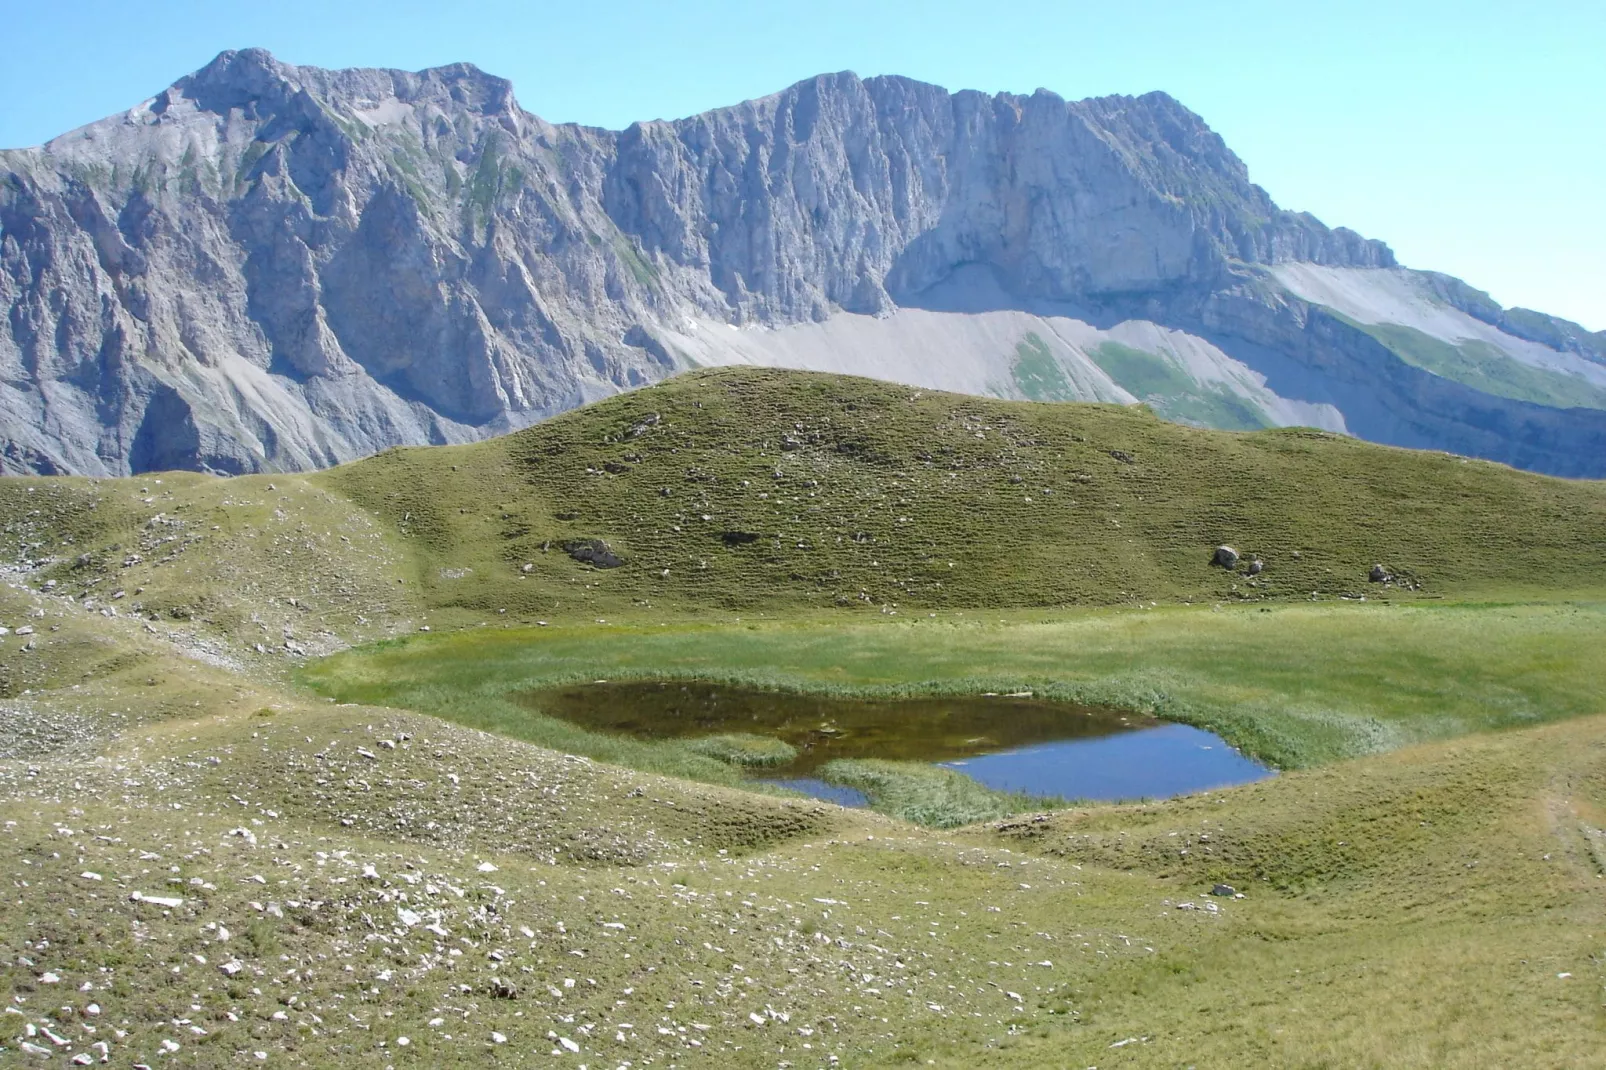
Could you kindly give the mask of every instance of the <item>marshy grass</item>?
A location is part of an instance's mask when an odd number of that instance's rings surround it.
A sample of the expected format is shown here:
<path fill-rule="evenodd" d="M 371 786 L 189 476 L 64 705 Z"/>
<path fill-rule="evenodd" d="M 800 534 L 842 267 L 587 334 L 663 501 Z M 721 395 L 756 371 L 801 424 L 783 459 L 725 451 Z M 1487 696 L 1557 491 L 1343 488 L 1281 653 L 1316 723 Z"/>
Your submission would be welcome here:
<path fill-rule="evenodd" d="M 1449 603 L 1408 606 L 1344 603 L 1266 607 L 1165 607 L 1149 610 L 956 616 L 918 623 L 790 624 L 690 628 L 596 627 L 469 631 L 453 635 L 416 637 L 353 650 L 308 666 L 304 676 L 318 691 L 342 701 L 409 707 L 547 746 L 659 771 L 728 783 L 732 768 L 672 746 L 593 732 L 532 710 L 514 697 L 520 693 L 592 680 L 675 679 L 851 698 L 887 698 L 1033 691 L 1035 697 L 1132 711 L 1209 729 L 1250 757 L 1287 770 L 1386 751 L 1410 743 L 1555 721 L 1603 711 L 1598 687 L 1606 644 L 1606 604 L 1557 602 L 1528 604 Z"/>
<path fill-rule="evenodd" d="M 1065 800 L 995 790 L 951 769 L 925 763 L 866 759 L 837 759 L 822 765 L 819 775 L 825 782 L 862 791 L 873 810 L 925 826 L 947 829 L 1010 817 L 1018 814 L 1056 809 L 1072 805 Z"/>
<path fill-rule="evenodd" d="M 797 757 L 798 749 L 783 740 L 745 733 L 727 733 L 684 741 L 684 746 L 695 753 L 735 766 L 758 768 L 773 767 L 788 764 Z"/>

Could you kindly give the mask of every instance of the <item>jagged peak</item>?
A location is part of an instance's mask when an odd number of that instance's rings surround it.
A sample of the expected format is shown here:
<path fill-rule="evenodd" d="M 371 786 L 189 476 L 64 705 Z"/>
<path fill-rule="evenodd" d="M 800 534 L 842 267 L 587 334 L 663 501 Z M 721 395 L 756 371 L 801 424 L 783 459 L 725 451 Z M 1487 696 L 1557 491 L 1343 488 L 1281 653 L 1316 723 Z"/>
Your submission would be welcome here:
<path fill-rule="evenodd" d="M 290 87 L 297 69 L 281 62 L 265 49 L 247 48 L 240 50 L 225 50 L 197 71 L 177 81 L 158 103 L 171 99 L 175 91 L 209 110 L 225 112 L 232 108 L 247 108 L 260 99 L 282 97 Z"/>
<path fill-rule="evenodd" d="M 263 48 L 224 51 L 202 68 L 175 83 L 169 93 L 180 93 L 205 110 L 223 113 L 236 108 L 247 111 L 269 111 L 295 93 L 303 92 L 344 110 L 354 101 L 376 95 L 416 96 L 432 85 L 441 87 L 454 102 L 478 112 L 492 114 L 519 110 L 510 80 L 488 73 L 470 62 L 456 62 L 413 72 L 389 68 L 341 68 L 300 67 L 281 61 Z"/>

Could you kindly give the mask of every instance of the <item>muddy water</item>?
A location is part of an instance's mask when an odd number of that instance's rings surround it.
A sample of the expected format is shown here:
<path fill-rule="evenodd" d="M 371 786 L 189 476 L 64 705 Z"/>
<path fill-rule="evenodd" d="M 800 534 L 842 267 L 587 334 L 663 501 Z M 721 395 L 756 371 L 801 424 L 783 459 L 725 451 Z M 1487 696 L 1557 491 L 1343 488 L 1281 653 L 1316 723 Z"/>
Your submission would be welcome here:
<path fill-rule="evenodd" d="M 1271 771 L 1244 757 L 1210 732 L 1118 711 L 1049 701 L 1026 695 L 859 700 L 682 682 L 604 682 L 525 693 L 521 700 L 539 711 L 592 729 L 650 739 L 679 739 L 733 733 L 779 738 L 798 749 L 795 761 L 762 770 L 762 777 L 832 801 L 862 805 L 862 795 L 817 779 L 818 767 L 836 758 L 872 758 L 939 763 L 960 771 L 990 787 L 1072 799 L 1156 798 L 1250 781 L 1269 775 Z"/>

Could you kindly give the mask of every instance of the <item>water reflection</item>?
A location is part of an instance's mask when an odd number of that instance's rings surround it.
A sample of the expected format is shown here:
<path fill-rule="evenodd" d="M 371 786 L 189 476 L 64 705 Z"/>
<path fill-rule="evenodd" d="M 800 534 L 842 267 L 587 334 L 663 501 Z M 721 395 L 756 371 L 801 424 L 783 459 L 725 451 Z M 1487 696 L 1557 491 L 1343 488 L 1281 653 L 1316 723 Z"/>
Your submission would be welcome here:
<path fill-rule="evenodd" d="M 763 778 L 844 805 L 865 805 L 862 793 L 823 781 L 817 774 L 824 763 L 839 758 L 872 758 L 939 763 L 963 772 L 992 788 L 1070 799 L 1157 798 L 1256 780 L 1271 772 L 1241 755 L 1212 733 L 1120 711 L 1048 701 L 1028 694 L 859 700 L 680 682 L 590 683 L 527 693 L 520 699 L 535 710 L 594 729 L 649 739 L 681 739 L 736 734 L 783 740 L 798 750 L 795 760 L 763 770 Z"/>

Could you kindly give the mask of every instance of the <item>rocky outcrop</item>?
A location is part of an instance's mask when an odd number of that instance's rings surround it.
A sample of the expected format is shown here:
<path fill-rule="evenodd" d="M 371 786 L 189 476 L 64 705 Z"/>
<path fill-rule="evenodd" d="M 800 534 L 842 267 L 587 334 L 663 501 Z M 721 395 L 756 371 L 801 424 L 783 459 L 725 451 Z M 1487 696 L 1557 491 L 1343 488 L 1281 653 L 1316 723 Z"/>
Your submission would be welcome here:
<path fill-rule="evenodd" d="M 1042 90 L 1030 96 L 955 93 L 907 79 L 822 75 L 772 96 L 680 121 L 637 124 L 622 132 L 549 124 L 519 108 L 508 83 L 464 64 L 419 72 L 295 68 L 251 49 L 226 53 L 149 102 L 33 149 L 0 152 L 0 471 L 112 474 L 168 467 L 238 472 L 327 466 L 396 444 L 464 441 L 516 428 L 582 402 L 664 377 L 692 360 L 673 340 L 689 324 L 773 327 L 908 306 L 964 272 L 985 271 L 1010 300 L 1129 310 L 1160 323 L 1200 320 L 1214 294 L 1242 291 L 1255 266 L 1298 260 L 1340 267 L 1391 267 L 1386 246 L 1277 208 L 1203 120 L 1164 94 L 1068 102 Z M 1251 286 L 1269 339 L 1305 324 L 1292 305 Z"/>

